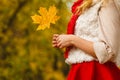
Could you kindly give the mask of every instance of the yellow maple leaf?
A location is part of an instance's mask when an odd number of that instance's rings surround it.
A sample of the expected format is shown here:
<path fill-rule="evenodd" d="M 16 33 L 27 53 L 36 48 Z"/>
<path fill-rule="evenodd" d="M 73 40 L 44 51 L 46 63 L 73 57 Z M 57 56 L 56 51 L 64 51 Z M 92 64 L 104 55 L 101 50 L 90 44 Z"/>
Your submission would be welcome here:
<path fill-rule="evenodd" d="M 38 27 L 37 30 L 43 30 L 47 28 L 51 28 L 50 27 L 51 22 L 52 24 L 56 24 L 55 23 L 60 17 L 55 14 L 57 14 L 57 10 L 55 6 L 50 6 L 48 11 L 46 8 L 42 7 L 40 7 L 40 9 L 38 11 L 40 15 L 36 15 L 32 16 L 31 17 L 33 21 L 33 23 L 38 24 L 40 25 Z"/>

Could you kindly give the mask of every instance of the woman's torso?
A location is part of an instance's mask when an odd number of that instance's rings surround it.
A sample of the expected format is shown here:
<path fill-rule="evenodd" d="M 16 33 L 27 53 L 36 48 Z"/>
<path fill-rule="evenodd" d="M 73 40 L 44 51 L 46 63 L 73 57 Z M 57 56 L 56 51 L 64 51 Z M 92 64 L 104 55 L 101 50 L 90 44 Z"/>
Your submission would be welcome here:
<path fill-rule="evenodd" d="M 98 0 L 99 1 L 94 0 L 93 3 L 94 3 L 91 8 L 90 8 L 84 12 L 84 13 L 79 16 L 76 22 L 75 29 L 75 30 L 74 34 L 79 37 L 93 42 L 99 41 L 98 36 L 98 28 L 99 30 L 98 21 L 98 12 L 102 2 Z M 79 49 L 74 47 L 74 48 L 71 49 L 69 53 L 68 57 L 65 61 L 66 63 L 71 64 L 86 62 L 92 61 L 95 60 L 97 61 L 98 60 L 94 58 L 90 55 L 89 55 L 83 51 Z"/>

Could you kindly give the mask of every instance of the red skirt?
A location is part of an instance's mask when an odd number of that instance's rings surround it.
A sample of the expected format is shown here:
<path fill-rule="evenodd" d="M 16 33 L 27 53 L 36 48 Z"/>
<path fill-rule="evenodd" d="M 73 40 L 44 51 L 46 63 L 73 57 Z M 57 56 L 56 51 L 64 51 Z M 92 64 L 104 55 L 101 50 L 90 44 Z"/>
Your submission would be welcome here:
<path fill-rule="evenodd" d="M 118 69 L 114 63 L 110 62 L 108 62 L 104 64 L 99 64 L 101 63 L 94 61 L 90 61 L 92 62 L 87 62 L 75 64 L 74 63 L 71 67 L 71 69 L 68 75 L 67 80 L 120 80 L 120 69 Z"/>

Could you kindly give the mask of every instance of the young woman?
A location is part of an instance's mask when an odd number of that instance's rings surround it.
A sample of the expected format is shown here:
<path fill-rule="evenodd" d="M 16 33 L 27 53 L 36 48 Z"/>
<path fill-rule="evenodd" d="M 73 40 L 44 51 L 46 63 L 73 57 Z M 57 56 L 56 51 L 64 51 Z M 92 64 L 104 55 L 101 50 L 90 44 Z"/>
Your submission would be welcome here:
<path fill-rule="evenodd" d="M 72 12 L 73 14 L 71 19 L 68 25 L 67 34 L 63 34 L 59 35 L 60 34 L 54 34 L 53 36 L 53 40 L 52 42 L 54 47 L 61 48 L 66 48 L 65 57 L 66 58 L 65 62 L 69 64 L 71 64 L 71 69 L 68 75 L 67 80 L 120 80 L 120 71 L 118 67 L 116 66 L 120 66 L 120 1 L 118 0 L 78 0 L 73 4 L 72 8 Z"/>

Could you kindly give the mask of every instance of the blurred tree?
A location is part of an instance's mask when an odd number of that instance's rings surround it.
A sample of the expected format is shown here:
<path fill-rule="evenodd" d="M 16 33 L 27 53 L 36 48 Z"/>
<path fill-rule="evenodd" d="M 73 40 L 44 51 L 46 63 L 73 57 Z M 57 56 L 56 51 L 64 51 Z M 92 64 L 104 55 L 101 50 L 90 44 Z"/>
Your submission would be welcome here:
<path fill-rule="evenodd" d="M 52 48 L 51 43 L 52 39 L 52 35 L 55 33 L 65 33 L 66 28 L 70 15 L 69 11 L 66 5 L 66 3 L 69 1 L 65 0 L 0 0 L 0 80 L 65 80 L 66 75 L 68 72 L 68 68 L 69 68 L 64 62 L 63 53 L 64 52 L 58 49 Z M 34 15 L 36 13 L 40 6 L 49 8 L 48 7 L 52 5 L 54 5 L 58 8 L 59 12 L 58 15 L 61 17 L 59 21 L 48 30 L 47 28 L 45 31 L 35 31 L 37 26 L 33 24 L 30 16 Z"/>

